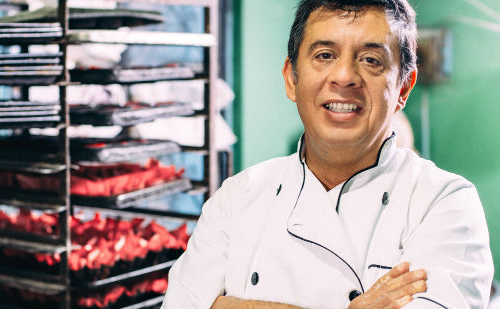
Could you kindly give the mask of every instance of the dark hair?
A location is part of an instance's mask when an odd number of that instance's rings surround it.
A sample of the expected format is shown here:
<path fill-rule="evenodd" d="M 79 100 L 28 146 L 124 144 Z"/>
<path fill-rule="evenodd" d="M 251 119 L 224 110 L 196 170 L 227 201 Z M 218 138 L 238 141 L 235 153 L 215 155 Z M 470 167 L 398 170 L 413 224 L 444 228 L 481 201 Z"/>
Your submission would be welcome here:
<path fill-rule="evenodd" d="M 318 9 L 336 10 L 340 10 L 356 14 L 368 6 L 374 6 L 383 8 L 387 12 L 388 16 L 398 23 L 399 33 L 400 59 L 400 81 L 406 81 L 410 73 L 416 69 L 417 28 L 415 18 L 415 12 L 407 0 L 301 0 L 297 9 L 294 22 L 291 29 L 288 45 L 288 56 L 291 62 L 295 73 L 299 49 L 304 37 L 304 32 L 308 19 L 312 12 Z"/>

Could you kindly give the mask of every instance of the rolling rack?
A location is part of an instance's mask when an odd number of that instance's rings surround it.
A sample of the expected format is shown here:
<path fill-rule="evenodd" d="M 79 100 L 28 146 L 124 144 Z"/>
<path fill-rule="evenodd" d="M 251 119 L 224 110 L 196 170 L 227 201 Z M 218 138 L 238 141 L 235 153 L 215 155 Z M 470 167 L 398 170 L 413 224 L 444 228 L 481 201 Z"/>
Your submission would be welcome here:
<path fill-rule="evenodd" d="M 220 183 L 218 153 L 215 147 L 214 124 L 216 112 L 215 101 L 216 96 L 215 83 L 218 76 L 218 0 L 120 0 L 116 2 L 145 2 L 169 5 L 203 6 L 205 14 L 205 33 L 173 33 L 127 30 L 74 30 L 69 27 L 69 9 L 65 0 L 58 0 L 58 23 L 41 23 L 35 26 L 42 29 L 29 39 L 18 41 L 3 37 L 0 30 L 0 45 L 20 45 L 21 53 L 26 53 L 30 44 L 59 44 L 59 52 L 49 61 L 55 61 L 56 66 L 49 69 L 41 68 L 36 72 L 22 73 L 26 83 L 19 84 L 15 74 L 0 76 L 0 85 L 21 86 L 21 97 L 24 103 L 17 102 L 16 107 L 0 101 L 0 129 L 26 130 L 32 128 L 56 128 L 60 131 L 58 137 L 41 144 L 50 150 L 50 155 L 43 152 L 32 154 L 31 158 L 23 158 L 14 151 L 9 153 L 8 148 L 0 149 L 0 171 L 23 172 L 41 176 L 49 176 L 59 179 L 59 189 L 57 193 L 30 192 L 14 189 L 0 189 L 0 204 L 22 209 L 44 211 L 57 215 L 58 235 L 43 235 L 0 229 L 0 247 L 32 253 L 60 255 L 60 264 L 56 273 L 46 273 L 26 268 L 22 264 L 17 268 L 0 266 L 0 285 L 37 293 L 57 300 L 58 308 L 74 308 L 73 294 L 81 290 L 99 291 L 119 282 L 130 282 L 149 274 L 166 274 L 181 252 L 175 252 L 151 265 L 126 270 L 97 280 L 85 281 L 76 280 L 69 268 L 69 256 L 74 247 L 71 242 L 70 217 L 75 207 L 94 210 L 120 217 L 143 215 L 149 218 L 170 218 L 175 221 L 197 220 L 197 215 L 180 214 L 175 212 L 135 207 L 139 202 L 190 190 L 204 196 L 205 200 L 215 192 Z M 67 136 L 70 125 L 70 109 L 67 99 L 67 86 L 94 82 L 77 82 L 67 66 L 68 45 L 83 43 L 195 46 L 204 48 L 204 73 L 184 78 L 167 77 L 162 80 L 182 80 L 201 79 L 205 81 L 205 102 L 203 110 L 194 112 L 183 109 L 172 111 L 172 115 L 191 115 L 203 117 L 205 125 L 203 147 L 179 147 L 165 142 L 144 152 L 153 156 L 177 151 L 192 152 L 204 156 L 204 177 L 203 181 L 191 182 L 184 178 L 147 188 L 139 192 L 132 192 L 108 198 L 95 199 L 70 195 L 71 157 L 77 158 L 83 152 L 74 150 L 78 146 Z M 57 85 L 59 89 L 59 102 L 53 104 L 28 102 L 29 87 L 35 85 Z M 138 303 L 119 306 L 124 309 L 157 308 L 164 297 L 157 295 L 148 299 L 141 299 Z M 25 114 L 20 121 L 15 115 L 17 109 L 34 105 L 39 114 Z M 14 308 L 4 302 L 0 299 L 0 308 Z M 96 153 L 95 161 L 108 162 Z M 134 83 L 124 80 L 117 83 L 126 84 Z M 152 82 L 148 79 L 138 82 Z M 34 29 L 26 29 L 28 34 Z M 26 80 L 26 73 L 31 78 Z M 7 113 L 2 115 L 2 108 Z M 164 116 L 169 116 L 168 110 Z M 231 173 L 230 165 L 227 170 Z"/>

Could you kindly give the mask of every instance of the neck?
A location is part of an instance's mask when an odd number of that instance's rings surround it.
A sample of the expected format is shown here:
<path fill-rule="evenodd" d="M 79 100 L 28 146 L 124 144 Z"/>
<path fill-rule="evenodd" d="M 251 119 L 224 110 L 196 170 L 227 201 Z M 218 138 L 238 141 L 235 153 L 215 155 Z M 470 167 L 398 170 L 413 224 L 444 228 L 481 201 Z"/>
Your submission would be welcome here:
<path fill-rule="evenodd" d="M 381 140 L 361 149 L 358 147 L 324 147 L 313 143 L 308 139 L 306 134 L 305 140 L 306 146 L 306 161 L 309 168 L 323 185 L 327 191 L 335 187 L 348 179 L 357 172 L 375 165 L 377 161 L 379 152 L 385 139 Z"/>

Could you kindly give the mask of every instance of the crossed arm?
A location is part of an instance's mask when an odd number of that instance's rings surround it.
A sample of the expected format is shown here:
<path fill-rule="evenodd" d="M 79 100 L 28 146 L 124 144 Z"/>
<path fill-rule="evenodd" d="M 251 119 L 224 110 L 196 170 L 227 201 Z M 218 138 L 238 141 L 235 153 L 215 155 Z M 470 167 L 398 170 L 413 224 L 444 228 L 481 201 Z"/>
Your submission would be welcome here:
<path fill-rule="evenodd" d="M 383 276 L 365 293 L 360 295 L 351 302 L 348 308 L 353 309 L 363 308 L 367 309 L 372 308 L 392 308 L 396 309 L 404 306 L 412 300 L 412 296 L 417 293 L 425 292 L 427 288 L 426 282 L 427 276 L 425 270 L 419 270 L 409 271 L 409 263 L 403 262 Z M 257 308 L 264 309 L 300 309 L 300 307 L 286 304 L 252 300 L 244 300 L 232 297 L 219 296 L 211 308 L 214 309 L 234 309 L 238 308 L 249 309 Z"/>

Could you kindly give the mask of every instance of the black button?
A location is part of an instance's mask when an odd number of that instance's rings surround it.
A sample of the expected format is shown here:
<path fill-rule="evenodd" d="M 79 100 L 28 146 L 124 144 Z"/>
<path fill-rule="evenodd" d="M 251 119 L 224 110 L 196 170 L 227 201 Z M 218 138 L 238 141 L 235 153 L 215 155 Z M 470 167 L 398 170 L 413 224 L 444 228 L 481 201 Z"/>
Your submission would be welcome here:
<path fill-rule="evenodd" d="M 362 294 L 361 293 L 361 292 L 357 290 L 354 290 L 350 292 L 349 295 L 349 300 L 352 301 L 357 297 Z"/>
<path fill-rule="evenodd" d="M 382 199 L 382 202 L 384 206 L 388 204 L 389 202 L 389 194 L 388 192 L 384 192 Z"/>
<path fill-rule="evenodd" d="M 254 285 L 257 285 L 259 281 L 259 276 L 257 272 L 254 272 L 252 275 L 251 279 L 251 283 Z"/>

